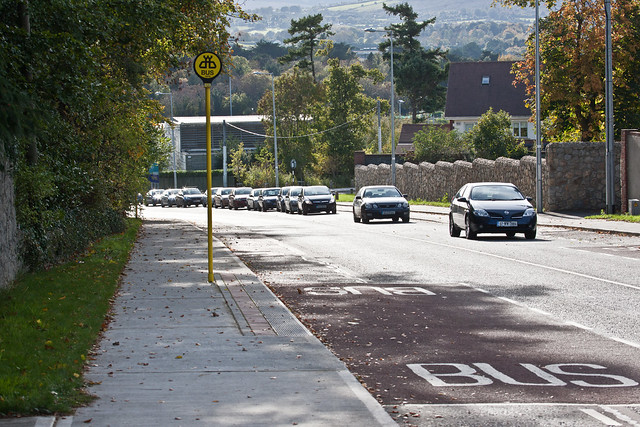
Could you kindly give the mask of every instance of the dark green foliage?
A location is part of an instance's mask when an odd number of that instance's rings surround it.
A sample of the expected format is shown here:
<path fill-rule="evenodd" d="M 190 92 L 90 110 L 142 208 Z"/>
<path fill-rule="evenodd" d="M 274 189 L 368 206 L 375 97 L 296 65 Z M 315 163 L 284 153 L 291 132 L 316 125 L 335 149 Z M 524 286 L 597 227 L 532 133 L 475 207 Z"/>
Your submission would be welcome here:
<path fill-rule="evenodd" d="M 511 131 L 511 119 L 508 113 L 501 111 L 495 113 L 491 108 L 484 114 L 483 114 L 477 123 L 466 135 L 467 138 L 475 153 L 475 157 L 494 160 L 499 157 L 520 158 L 527 154 L 524 143 L 516 138 Z"/>
<path fill-rule="evenodd" d="M 284 43 L 293 45 L 289 50 L 287 55 L 279 59 L 283 63 L 297 61 L 298 68 L 311 70 L 314 82 L 316 78 L 314 56 L 320 39 L 334 34 L 331 30 L 331 24 L 321 24 L 323 18 L 321 14 L 316 14 L 303 17 L 298 20 L 292 19 L 290 28 L 288 31 L 292 37 L 284 40 Z"/>
<path fill-rule="evenodd" d="M 416 133 L 413 140 L 414 150 L 414 160 L 417 162 L 425 162 L 435 163 L 439 161 L 453 162 L 457 160 L 472 160 L 471 149 L 463 135 L 454 130 L 448 130 L 436 125 L 434 125 Z"/>

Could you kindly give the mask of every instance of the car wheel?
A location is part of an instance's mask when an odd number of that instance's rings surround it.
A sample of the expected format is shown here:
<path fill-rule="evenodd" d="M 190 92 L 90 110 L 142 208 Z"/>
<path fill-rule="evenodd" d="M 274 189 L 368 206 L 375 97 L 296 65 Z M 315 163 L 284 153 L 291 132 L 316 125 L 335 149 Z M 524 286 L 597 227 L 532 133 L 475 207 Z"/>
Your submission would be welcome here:
<path fill-rule="evenodd" d="M 303 205 L 302 210 L 302 215 L 307 215 L 308 213 L 308 209 L 307 207 Z"/>
<path fill-rule="evenodd" d="M 514 232 L 506 232 L 506 236 L 509 238 L 513 238 L 514 237 L 516 233 Z"/>
<path fill-rule="evenodd" d="M 451 237 L 459 237 L 461 232 L 460 228 L 456 226 L 451 215 L 449 215 L 449 232 Z"/>
<path fill-rule="evenodd" d="M 472 232 L 470 221 L 468 216 L 466 216 L 465 219 L 465 231 L 466 239 L 470 239 L 468 240 L 475 239 L 477 235 L 477 233 Z"/>
<path fill-rule="evenodd" d="M 399 221 L 399 217 L 395 216 L 392 218 L 393 223 L 394 222 L 398 222 Z"/>
<path fill-rule="evenodd" d="M 402 218 L 402 222 L 404 223 L 408 223 L 410 219 L 410 216 L 408 215 L 403 217 Z"/>
<path fill-rule="evenodd" d="M 536 235 L 536 229 L 533 230 L 525 232 L 525 237 L 527 240 L 531 240 L 535 239 Z"/>

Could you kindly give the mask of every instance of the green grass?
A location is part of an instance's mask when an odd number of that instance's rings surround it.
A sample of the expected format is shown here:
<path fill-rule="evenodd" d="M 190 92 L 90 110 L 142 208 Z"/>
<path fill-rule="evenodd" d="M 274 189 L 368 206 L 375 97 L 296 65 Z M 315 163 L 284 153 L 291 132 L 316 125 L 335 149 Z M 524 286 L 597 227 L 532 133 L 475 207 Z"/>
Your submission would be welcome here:
<path fill-rule="evenodd" d="M 443 207 L 449 207 L 451 202 L 446 201 L 448 196 L 444 196 L 440 201 L 427 201 L 420 199 L 413 199 L 408 201 L 412 205 L 425 205 Z M 338 202 L 353 202 L 355 195 L 353 194 L 339 194 Z"/>
<path fill-rule="evenodd" d="M 636 223 L 640 223 L 640 216 L 634 216 L 627 214 L 605 214 L 603 213 L 599 215 L 586 216 L 587 219 L 602 219 L 616 221 L 622 221 Z"/>
<path fill-rule="evenodd" d="M 118 285 L 120 275 L 125 265 L 141 224 L 140 220 L 130 219 L 124 233 L 107 237 L 93 244 L 84 254 L 73 261 L 54 267 L 47 271 L 29 273 L 22 276 L 8 289 L 0 290 L 0 415 L 27 415 L 61 413 L 69 413 L 73 408 L 92 400 L 84 391 L 83 368 L 100 332 L 105 326 L 110 304 Z"/>

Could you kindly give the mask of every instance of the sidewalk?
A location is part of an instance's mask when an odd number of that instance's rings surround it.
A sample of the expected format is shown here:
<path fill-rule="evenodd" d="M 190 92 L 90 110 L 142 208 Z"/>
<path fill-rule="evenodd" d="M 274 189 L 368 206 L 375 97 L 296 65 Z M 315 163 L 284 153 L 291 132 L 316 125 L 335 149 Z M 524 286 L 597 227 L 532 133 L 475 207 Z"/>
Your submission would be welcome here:
<path fill-rule="evenodd" d="M 311 335 L 257 277 L 219 241 L 214 240 L 214 284 L 207 283 L 207 239 L 204 231 L 186 223 L 178 222 L 146 221 L 123 277 L 123 282 L 114 304 L 113 318 L 90 362 L 85 378 L 93 384 L 88 391 L 99 398 L 70 417 L 38 417 L 19 419 L 0 419 L 0 426 L 209 426 L 316 426 L 345 425 L 396 426 L 393 420 L 346 368 L 321 342 Z"/>

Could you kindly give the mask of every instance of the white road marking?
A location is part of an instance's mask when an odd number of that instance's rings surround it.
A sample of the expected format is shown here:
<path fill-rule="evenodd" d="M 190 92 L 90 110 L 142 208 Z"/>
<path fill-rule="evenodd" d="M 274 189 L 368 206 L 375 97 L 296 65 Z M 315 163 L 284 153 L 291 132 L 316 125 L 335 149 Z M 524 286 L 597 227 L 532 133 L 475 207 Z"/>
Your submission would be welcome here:
<path fill-rule="evenodd" d="M 581 411 L 590 416 L 601 422 L 605 425 L 610 426 L 621 426 L 622 424 L 600 413 L 593 409 L 581 409 Z"/>

